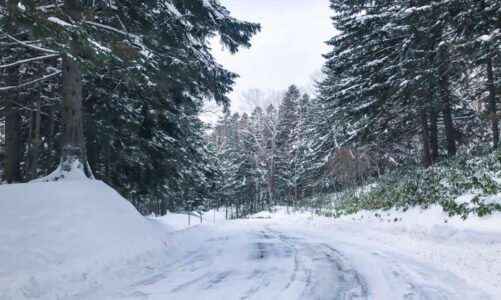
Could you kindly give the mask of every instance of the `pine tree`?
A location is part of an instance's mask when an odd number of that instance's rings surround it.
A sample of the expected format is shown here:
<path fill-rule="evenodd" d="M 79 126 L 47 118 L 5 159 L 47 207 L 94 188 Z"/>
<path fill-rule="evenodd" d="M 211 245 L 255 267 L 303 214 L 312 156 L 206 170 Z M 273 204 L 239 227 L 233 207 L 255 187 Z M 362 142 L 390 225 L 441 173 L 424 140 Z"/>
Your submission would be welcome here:
<path fill-rule="evenodd" d="M 495 67 L 501 59 L 499 53 L 494 49 L 499 49 L 501 42 L 500 20 L 501 4 L 497 1 L 481 0 L 479 1 L 465 1 L 456 3 L 451 10 L 451 22 L 455 32 L 456 36 L 454 43 L 454 47 L 463 63 L 467 69 L 474 69 L 482 68 L 482 73 L 485 79 L 484 89 L 487 93 L 488 113 L 488 118 L 491 123 L 492 139 L 493 148 L 497 149 L 499 142 L 498 106 L 499 84 L 495 84 L 497 80 L 496 75 L 497 71 Z M 470 71 L 467 77 L 472 77 L 475 72 Z"/>
<path fill-rule="evenodd" d="M 312 119 L 308 119 L 309 117 L 308 112 L 311 100 L 308 94 L 304 94 L 299 100 L 297 110 L 297 124 L 293 132 L 294 164 L 294 173 L 293 177 L 294 189 L 294 197 L 296 202 L 305 196 L 305 190 L 308 185 L 306 179 L 309 167 L 306 159 L 309 149 L 307 142 L 307 130 Z M 310 117 L 314 119 L 314 116 Z"/>
<path fill-rule="evenodd" d="M 296 183 L 294 179 L 296 164 L 296 151 L 294 143 L 297 133 L 296 129 L 299 122 L 299 114 L 298 110 L 301 97 L 299 89 L 295 85 L 291 85 L 286 91 L 279 109 L 277 129 L 276 146 L 277 144 L 276 170 L 278 177 L 276 188 L 278 194 L 282 196 L 284 203 L 292 204 L 292 201 L 295 200 L 296 193 Z"/>
<path fill-rule="evenodd" d="M 265 143 L 265 155 L 266 175 L 265 175 L 268 192 L 268 204 L 277 205 L 278 195 L 275 188 L 278 187 L 278 180 L 277 169 L 278 155 L 279 155 L 277 142 L 278 136 L 278 113 L 275 107 L 271 103 L 266 109 L 264 121 L 263 136 Z"/>

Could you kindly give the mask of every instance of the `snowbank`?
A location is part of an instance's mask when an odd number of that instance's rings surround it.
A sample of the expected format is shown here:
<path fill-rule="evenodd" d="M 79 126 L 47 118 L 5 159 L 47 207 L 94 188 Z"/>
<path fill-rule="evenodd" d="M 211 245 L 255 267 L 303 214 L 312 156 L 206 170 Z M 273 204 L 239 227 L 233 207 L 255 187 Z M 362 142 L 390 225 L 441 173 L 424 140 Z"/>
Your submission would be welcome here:
<path fill-rule="evenodd" d="M 48 175 L 31 181 L 31 183 L 51 182 L 56 181 L 80 181 L 88 179 L 84 171 L 84 167 L 81 162 L 77 160 L 74 160 L 70 162 L 64 167 L 61 163 L 58 168 Z M 67 166 L 68 170 L 65 169 Z"/>
<path fill-rule="evenodd" d="M 157 223 L 141 216 L 131 204 L 112 189 L 100 181 L 90 180 L 0 185 L 0 299 L 24 299 L 28 298 L 55 299 L 75 296 L 89 289 L 98 289 L 103 285 L 109 286 L 125 277 L 135 276 L 161 266 L 166 258 L 163 230 Z"/>
<path fill-rule="evenodd" d="M 197 213 L 193 213 L 189 215 L 186 213 L 173 213 L 168 211 L 166 215 L 159 217 L 149 217 L 153 220 L 161 224 L 166 231 L 176 231 L 185 229 L 194 226 L 206 224 L 212 224 L 221 222 L 226 220 L 226 214 L 224 208 L 216 210 L 211 210 L 204 212 L 201 216 Z"/>

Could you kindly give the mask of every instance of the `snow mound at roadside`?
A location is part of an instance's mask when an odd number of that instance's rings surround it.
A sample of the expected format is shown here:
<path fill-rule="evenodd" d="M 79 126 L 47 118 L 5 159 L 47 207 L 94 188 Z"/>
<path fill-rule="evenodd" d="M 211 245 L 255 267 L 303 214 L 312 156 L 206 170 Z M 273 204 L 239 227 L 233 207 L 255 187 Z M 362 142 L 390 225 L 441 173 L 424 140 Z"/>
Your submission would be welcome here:
<path fill-rule="evenodd" d="M 50 174 L 44 177 L 36 179 L 31 181 L 31 183 L 43 182 L 62 181 L 76 181 L 88 179 L 84 171 L 84 167 L 80 161 L 74 159 L 69 165 L 69 170 L 65 170 L 65 168 L 60 164 L 57 169 Z"/>
<path fill-rule="evenodd" d="M 186 229 L 190 227 L 201 225 L 212 224 L 218 223 L 226 221 L 225 212 L 224 208 L 216 210 L 211 210 L 204 212 L 200 215 L 200 213 L 191 213 L 189 217 L 187 213 L 181 213 L 167 212 L 166 215 L 158 217 L 152 216 L 151 219 L 159 223 L 163 227 L 166 232 L 170 232 L 182 230 Z"/>
<path fill-rule="evenodd" d="M 162 232 L 157 223 L 142 217 L 132 205 L 115 191 L 102 182 L 93 180 L 53 182 L 4 185 L 0 186 L 0 299 L 24 299 L 28 298 L 51 299 L 71 297 L 92 289 L 111 284 L 116 280 L 129 276 L 134 276 L 161 266 L 166 257 Z"/>

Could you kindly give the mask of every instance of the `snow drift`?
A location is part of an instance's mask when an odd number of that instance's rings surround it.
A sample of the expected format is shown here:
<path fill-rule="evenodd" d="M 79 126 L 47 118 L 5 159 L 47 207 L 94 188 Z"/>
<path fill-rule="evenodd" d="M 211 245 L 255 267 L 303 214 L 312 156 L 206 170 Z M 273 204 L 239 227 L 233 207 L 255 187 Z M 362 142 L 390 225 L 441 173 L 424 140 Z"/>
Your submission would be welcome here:
<path fill-rule="evenodd" d="M 158 223 L 141 216 L 131 204 L 112 189 L 100 181 L 90 180 L 0 185 L 0 299 L 22 299 L 29 298 L 52 299 L 76 296 L 90 289 L 95 290 L 104 285 L 109 286 L 125 277 L 140 276 L 140 272 L 150 272 L 164 263 L 166 256 L 162 230 Z"/>

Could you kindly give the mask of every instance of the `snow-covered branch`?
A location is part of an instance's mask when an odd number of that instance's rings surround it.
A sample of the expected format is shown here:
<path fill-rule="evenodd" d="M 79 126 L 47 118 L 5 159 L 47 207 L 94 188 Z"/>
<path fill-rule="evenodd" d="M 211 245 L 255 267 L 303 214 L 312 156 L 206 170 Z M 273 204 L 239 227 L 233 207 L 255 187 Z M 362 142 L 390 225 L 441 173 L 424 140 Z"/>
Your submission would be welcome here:
<path fill-rule="evenodd" d="M 127 32 L 107 25 L 91 21 L 85 21 L 86 24 L 90 25 L 103 29 L 125 36 L 130 36 L 134 38 L 139 39 L 139 37 L 135 35 L 127 33 Z"/>
<path fill-rule="evenodd" d="M 10 39 L 28 48 L 34 49 L 40 51 L 49 53 L 54 54 L 58 54 L 60 53 L 54 50 L 41 47 L 30 44 L 24 41 L 19 40 L 12 36 L 2 31 L 0 31 L 0 33 L 1 33 Z"/>
<path fill-rule="evenodd" d="M 125 27 L 120 19 L 118 19 L 124 30 L 121 30 L 111 26 L 91 21 L 86 21 L 83 23 L 105 30 L 113 32 L 117 34 L 125 36 L 131 43 L 132 44 L 142 49 L 144 53 L 145 52 L 149 50 L 142 44 L 142 40 L 140 36 L 133 34 L 128 33 L 125 28 Z"/>
<path fill-rule="evenodd" d="M 49 74 L 37 79 L 19 84 L 20 85 L 12 86 L 0 87 L 0 91 L 5 91 L 17 89 L 34 84 L 41 81 L 51 78 L 58 75 L 62 73 L 61 69 L 53 73 Z"/>
<path fill-rule="evenodd" d="M 21 110 L 33 112 L 38 112 L 42 115 L 49 117 L 50 116 L 46 113 L 35 108 L 31 108 L 20 103 L 14 100 L 9 100 L 12 102 Z"/>
<path fill-rule="evenodd" d="M 51 9 L 58 8 L 60 8 L 64 6 L 64 2 L 57 2 L 57 0 L 55 4 L 44 5 L 36 7 L 36 9 L 41 11 L 46 12 Z"/>
<path fill-rule="evenodd" d="M 0 64 L 0 69 L 8 68 L 11 67 L 22 64 L 31 62 L 43 60 L 60 56 L 59 54 L 52 54 L 48 55 L 36 57 L 20 60 L 17 61 L 12 63 L 1 65 Z"/>

